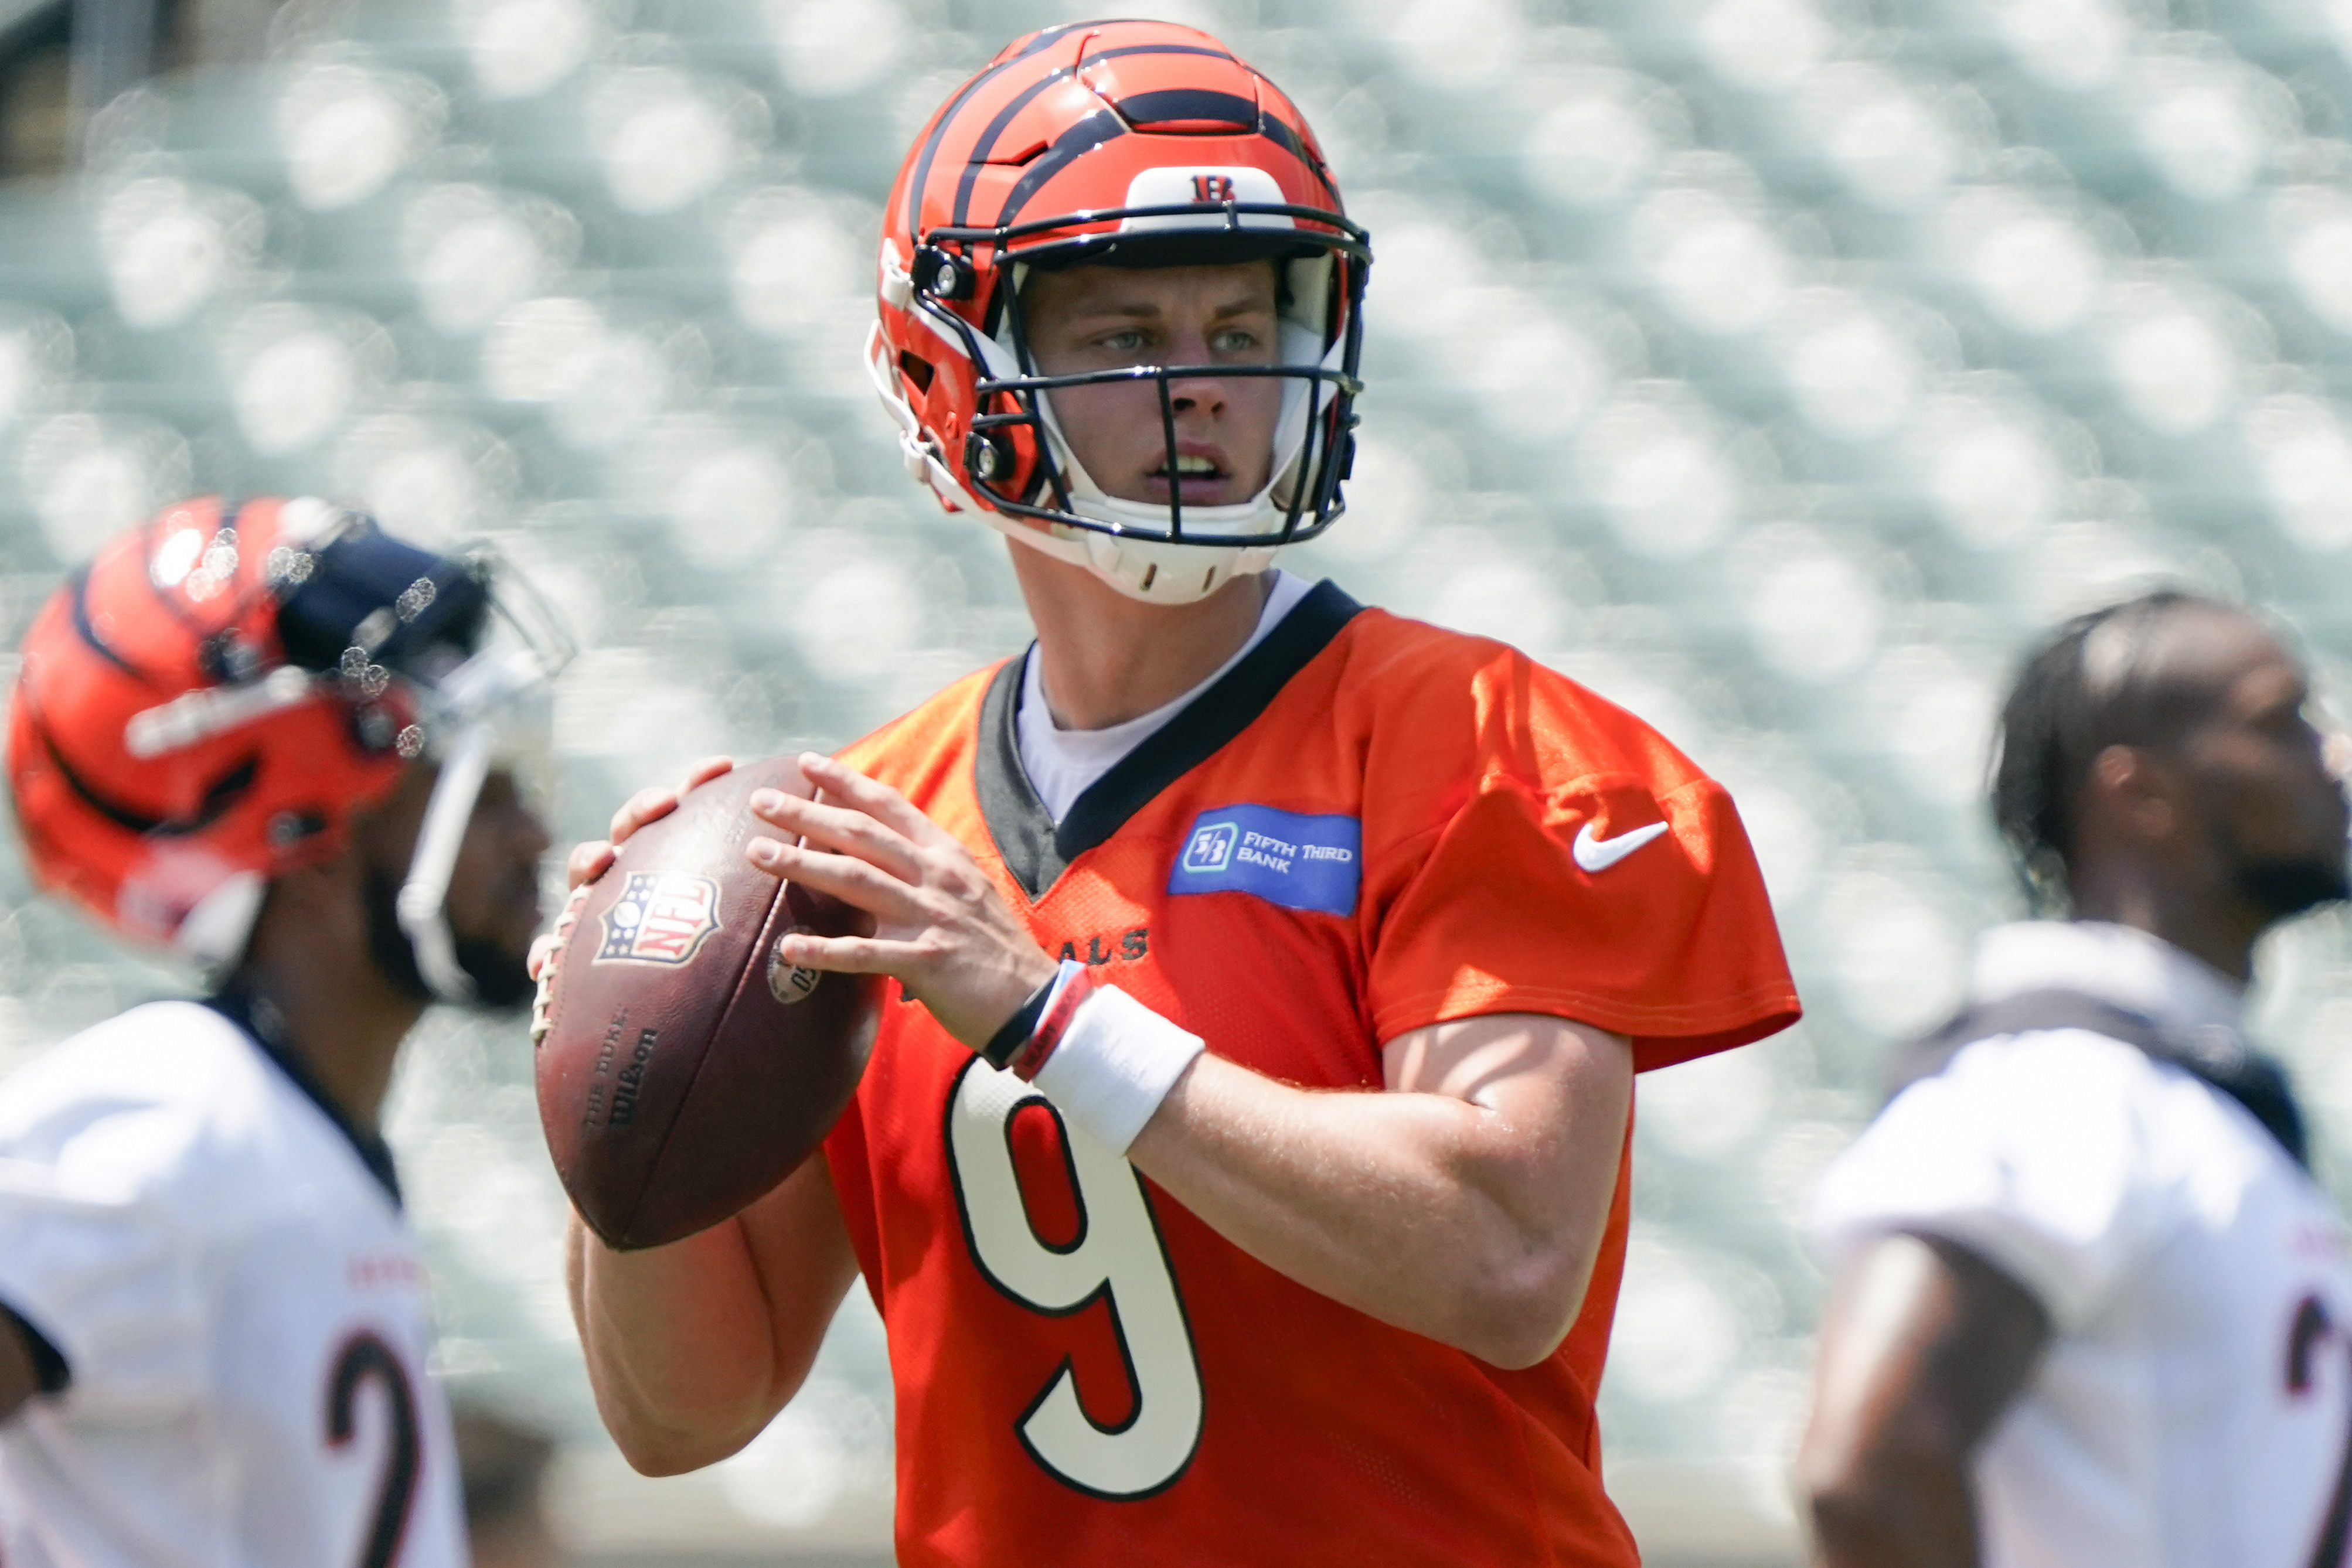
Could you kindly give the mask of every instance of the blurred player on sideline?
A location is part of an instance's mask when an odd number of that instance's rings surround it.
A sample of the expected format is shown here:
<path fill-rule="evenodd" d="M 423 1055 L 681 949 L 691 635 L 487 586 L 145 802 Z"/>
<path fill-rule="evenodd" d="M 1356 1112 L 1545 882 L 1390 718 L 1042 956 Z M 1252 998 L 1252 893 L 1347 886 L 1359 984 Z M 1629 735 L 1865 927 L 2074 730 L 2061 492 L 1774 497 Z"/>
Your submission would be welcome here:
<path fill-rule="evenodd" d="M 561 1568 L 564 1555 L 550 1518 L 547 1477 L 557 1450 L 550 1435 L 515 1417 L 479 1405 L 460 1403 L 454 1411 L 456 1442 L 460 1466 L 471 1568 Z"/>
<path fill-rule="evenodd" d="M 1633 1074 L 1741 1044 L 1789 1024 L 1798 1010 L 1760 879 L 1727 796 L 1641 722 L 1501 644 L 1408 622 L 1271 569 L 1276 549 L 1332 523 L 1351 451 L 1366 248 L 1295 108 L 1212 37 L 1160 23 L 1057 27 L 1015 42 L 950 99 L 912 149 L 887 209 L 872 367 L 914 472 L 947 504 L 1005 532 L 1038 641 L 832 759 L 802 761 L 830 803 L 768 792 L 751 863 L 835 893 L 874 915 L 873 938 L 785 938 L 790 962 L 897 977 L 872 1064 L 824 1153 L 739 1218 L 673 1247 L 622 1255 L 573 1229 L 574 1296 L 605 1421 L 640 1469 L 681 1471 L 737 1450 L 793 1395 L 843 1295 L 861 1273 L 887 1326 L 896 1391 L 900 1563 L 1626 1563 L 1637 1552 L 1601 1488 L 1593 1408 L 1624 1252 Z M 659 793 L 624 808 L 616 838 L 671 805 Z M 583 845 L 574 875 L 601 871 L 608 851 Z"/>
<path fill-rule="evenodd" d="M 537 865 L 550 841 L 500 754 L 569 652 L 560 634 L 478 559 L 436 556 L 384 536 L 369 520 L 315 501 L 251 501 L 228 516 L 211 499 L 182 503 L 107 547 L 47 602 L 28 635 L 10 716 L 8 775 L 28 858 L 37 877 L 126 936 L 169 944 L 226 977 L 208 999 L 142 1005 L 57 1046 L 0 1084 L 0 1559 L 11 1568 L 143 1568 L 197 1563 L 257 1568 L 454 1568 L 467 1561 L 457 1457 L 443 1396 L 425 1374 L 431 1323 L 421 1263 L 377 1122 L 401 1041 L 433 998 L 509 1008 L 529 996 L 524 957 L 538 921 Z"/>
<path fill-rule="evenodd" d="M 2031 886 L 2063 904 L 2068 919 L 2004 925 L 1982 939 L 1964 1012 L 1903 1061 L 1897 1095 L 1821 1186 L 1814 1237 L 1839 1276 L 1820 1352 L 1815 1410 L 1801 1461 L 1822 1563 L 1837 1568 L 1960 1568 L 1979 1563 L 2251 1568 L 2332 1568 L 2346 1562 L 2352 1501 L 2347 1375 L 2352 1372 L 2352 1286 L 2338 1216 L 2308 1173 L 2302 1123 L 2282 1073 L 2239 1033 L 2255 940 L 2279 921 L 2347 895 L 2347 802 L 2308 717 L 2305 668 L 2270 627 L 2243 610 L 2162 591 L 2069 622 L 2029 659 L 2003 709 L 1992 805 Z"/>

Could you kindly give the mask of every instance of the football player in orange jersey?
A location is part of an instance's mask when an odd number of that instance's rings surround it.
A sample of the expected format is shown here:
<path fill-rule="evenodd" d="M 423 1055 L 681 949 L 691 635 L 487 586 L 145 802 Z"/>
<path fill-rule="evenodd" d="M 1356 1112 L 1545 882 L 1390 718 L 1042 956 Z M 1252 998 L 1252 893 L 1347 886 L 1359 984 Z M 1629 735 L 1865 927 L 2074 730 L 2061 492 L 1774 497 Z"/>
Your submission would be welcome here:
<path fill-rule="evenodd" d="M 572 1297 L 604 1420 L 641 1469 L 706 1465 L 748 1442 L 795 1391 L 842 1297 L 861 1274 L 887 1325 L 896 1391 L 900 1563 L 1633 1563 L 1637 1549 L 1601 1488 L 1593 1406 L 1623 1258 L 1633 1074 L 1756 1040 L 1798 1010 L 1755 862 L 1726 793 L 1638 720 L 1503 645 L 1403 621 L 1271 569 L 1276 551 L 1334 523 L 1349 458 L 1368 246 L 1289 100 L 1211 37 L 1160 23 L 1055 27 L 1013 44 L 944 104 L 912 150 L 887 208 L 871 366 L 917 478 L 1006 534 L 1038 641 L 832 758 L 802 758 L 809 791 L 756 794 L 752 864 L 840 895 L 873 915 L 870 936 L 784 939 L 789 961 L 898 981 L 857 1097 L 815 1160 L 732 1221 L 673 1246 L 625 1255 L 572 1228 Z M 615 839 L 672 807 L 654 790 L 623 807 Z M 575 851 L 575 882 L 602 873 L 607 846 Z"/>

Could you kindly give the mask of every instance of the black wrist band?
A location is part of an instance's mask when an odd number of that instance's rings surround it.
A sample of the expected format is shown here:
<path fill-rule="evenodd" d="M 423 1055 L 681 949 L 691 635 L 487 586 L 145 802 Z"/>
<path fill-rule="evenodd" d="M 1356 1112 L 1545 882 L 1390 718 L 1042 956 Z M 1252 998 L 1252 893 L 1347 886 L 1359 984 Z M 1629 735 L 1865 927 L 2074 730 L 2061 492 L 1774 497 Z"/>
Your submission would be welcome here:
<path fill-rule="evenodd" d="M 1060 975 L 1059 968 L 1036 988 L 993 1035 L 979 1054 L 992 1067 L 1003 1071 L 1034 1032 Z"/>

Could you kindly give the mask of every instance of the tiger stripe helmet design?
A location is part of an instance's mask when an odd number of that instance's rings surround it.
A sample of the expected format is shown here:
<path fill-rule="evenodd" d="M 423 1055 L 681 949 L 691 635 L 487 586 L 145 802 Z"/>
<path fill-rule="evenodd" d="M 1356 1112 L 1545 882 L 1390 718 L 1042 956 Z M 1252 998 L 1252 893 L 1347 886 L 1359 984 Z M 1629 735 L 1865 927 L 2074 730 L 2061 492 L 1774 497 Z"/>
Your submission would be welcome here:
<path fill-rule="evenodd" d="M 530 649 L 485 649 L 487 627 L 516 619 L 515 601 L 494 583 L 491 558 L 436 555 L 383 534 L 368 517 L 314 499 L 225 502 L 210 497 L 178 503 L 106 545 L 45 602 L 26 636 L 10 711 L 5 766 L 32 873 L 122 934 L 219 966 L 241 955 L 268 880 L 330 857 L 343 843 L 352 813 L 384 796 L 414 758 L 433 758 L 461 829 L 480 777 L 466 758 L 488 716 L 544 688 L 571 650 L 551 621 Z M 430 986 L 445 1000 L 468 1000 L 469 983 L 434 961 L 449 938 L 440 901 L 456 843 L 428 845 L 421 832 L 400 915 Z M 430 910 L 405 907 L 420 876 L 432 892 Z"/>
<path fill-rule="evenodd" d="M 971 510 L 1017 540 L 1086 566 L 1133 598 L 1170 603 L 1201 599 L 1234 576 L 1267 569 L 1280 547 L 1316 537 L 1339 517 L 1351 456 L 1370 236 L 1349 219 L 1312 131 L 1290 99 L 1212 36 L 1170 23 L 1112 20 L 1052 27 L 1013 42 L 943 103 L 908 152 L 884 213 L 878 320 L 867 342 L 867 370 L 898 428 L 908 468 L 951 510 Z M 1279 267 L 1280 346 L 1271 365 L 1158 365 L 1055 377 L 1040 373 L 1022 316 L 1021 286 L 1029 270 L 1077 265 L 1197 266 L 1262 259 Z M 1171 383 L 1202 375 L 1280 377 L 1284 388 L 1267 484 L 1244 503 L 1186 506 L 1175 489 L 1164 506 L 1109 496 L 1074 457 L 1056 423 L 1051 392 L 1095 382 L 1155 380 L 1169 430 L 1168 473 L 1177 471 Z"/>

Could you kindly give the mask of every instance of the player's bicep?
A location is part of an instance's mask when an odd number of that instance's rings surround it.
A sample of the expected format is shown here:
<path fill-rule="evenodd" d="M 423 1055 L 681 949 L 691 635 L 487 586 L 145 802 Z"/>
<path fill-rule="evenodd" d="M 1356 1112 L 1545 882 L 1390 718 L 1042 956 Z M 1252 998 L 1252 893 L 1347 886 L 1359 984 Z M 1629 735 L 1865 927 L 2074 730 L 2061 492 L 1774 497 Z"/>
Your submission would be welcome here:
<path fill-rule="evenodd" d="M 1633 1057 L 1628 1038 L 1580 1022 L 1537 1014 L 1493 1014 L 1425 1026 L 1397 1037 L 1383 1048 L 1385 1085 L 1391 1093 L 1424 1093 L 1465 1102 L 1486 1113 L 1465 1127 L 1465 1166 L 1498 1188 L 1495 1196 L 1528 1216 L 1549 1215 L 1583 1231 L 1594 1214 L 1605 1211 L 1613 1189 L 1632 1107 Z"/>
<path fill-rule="evenodd" d="M 1586 1300 L 1617 1193 L 1631 1113 L 1634 1058 L 1627 1038 L 1579 1022 L 1533 1013 L 1476 1016 L 1414 1030 L 1390 1041 L 1385 1051 L 1387 1102 L 1421 1101 L 1394 1106 L 1393 1147 L 1458 1193 L 1454 1221 L 1475 1244 L 1468 1256 L 1481 1282 L 1484 1312 L 1499 1333 L 1495 1351 L 1473 1350 L 1499 1365 L 1526 1366 L 1558 1349 Z"/>
<path fill-rule="evenodd" d="M 1965 1495 L 1965 1467 L 2000 1417 L 2023 1387 L 2053 1333 L 2050 1316 L 2029 1289 L 1992 1261 L 1948 1239 L 1898 1234 L 1886 1236 L 1859 1251 L 1841 1270 L 1823 1326 L 1816 1365 L 1814 1410 L 1799 1460 L 1800 1478 L 1825 1530 L 1861 1526 L 1880 1510 L 1917 1511 L 1920 1489 Z M 1960 1517 L 1954 1527 L 1970 1532 L 1973 1523 Z"/>
<path fill-rule="evenodd" d="M 1383 1047 L 1384 1083 L 1390 1092 L 1433 1093 L 1468 1102 L 1486 1110 L 1557 1115 L 1581 1107 L 1607 1113 L 1613 1105 L 1620 1129 L 1630 1106 L 1633 1067 L 1631 1042 L 1625 1036 L 1576 1021 L 1535 1014 L 1507 1013 L 1478 1016 L 1430 1025 L 1398 1035 Z"/>

